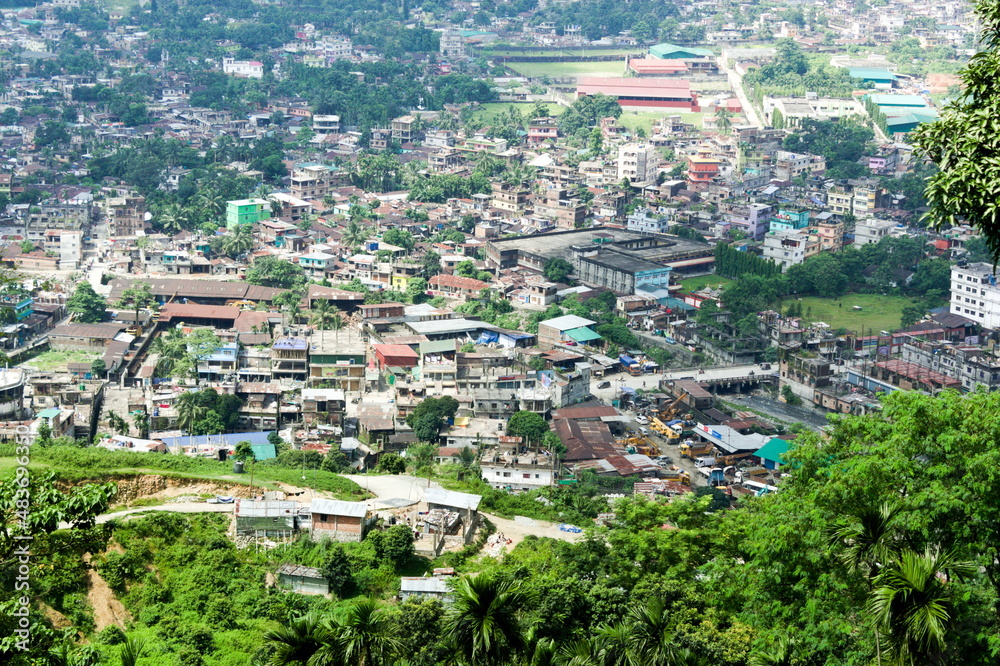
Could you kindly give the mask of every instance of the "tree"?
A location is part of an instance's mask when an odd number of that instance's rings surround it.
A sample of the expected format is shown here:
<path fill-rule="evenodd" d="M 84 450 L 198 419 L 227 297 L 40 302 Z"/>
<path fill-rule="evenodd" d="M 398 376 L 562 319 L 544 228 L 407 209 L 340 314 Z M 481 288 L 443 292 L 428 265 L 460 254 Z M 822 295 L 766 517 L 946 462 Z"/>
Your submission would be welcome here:
<path fill-rule="evenodd" d="M 377 468 L 377 471 L 384 473 L 396 475 L 405 472 L 405 461 L 396 453 L 389 452 L 381 454 Z"/>
<path fill-rule="evenodd" d="M 74 315 L 74 321 L 81 323 L 92 323 L 103 322 L 107 317 L 107 303 L 105 299 L 96 293 L 89 282 L 84 281 L 79 284 L 71 297 L 67 300 L 67 311 Z"/>
<path fill-rule="evenodd" d="M 547 260 L 543 267 L 543 273 L 546 279 L 552 282 L 560 283 L 565 282 L 566 278 L 573 272 L 573 266 L 566 260 L 560 257 L 552 257 Z"/>
<path fill-rule="evenodd" d="M 200 328 L 193 331 L 185 340 L 186 352 L 182 361 L 189 375 L 194 377 L 197 385 L 199 381 L 199 364 L 218 350 L 222 343 L 219 337 L 215 335 L 212 329 Z"/>
<path fill-rule="evenodd" d="M 408 448 L 406 452 L 407 460 L 411 462 L 414 474 L 418 476 L 425 472 L 429 478 L 433 470 L 434 460 L 437 452 L 437 448 L 434 444 L 415 444 Z"/>
<path fill-rule="evenodd" d="M 271 256 L 267 256 L 256 259 L 246 274 L 246 281 L 251 284 L 284 289 L 291 289 L 302 285 L 305 281 L 303 270 L 299 265 L 293 264 L 287 260 Z"/>
<path fill-rule="evenodd" d="M 192 434 L 198 421 L 203 417 L 207 410 L 198 403 L 196 393 L 189 391 L 180 395 L 177 402 L 177 426 L 183 431 Z"/>
<path fill-rule="evenodd" d="M 149 436 L 150 426 L 149 414 L 144 411 L 140 411 L 132 414 L 132 421 L 137 431 L 138 437 L 144 439 Z"/>
<path fill-rule="evenodd" d="M 971 563 L 958 561 L 953 552 L 944 552 L 928 547 L 921 553 L 907 550 L 880 572 L 875 580 L 875 588 L 866 610 L 875 622 L 876 628 L 886 641 L 885 650 L 895 664 L 934 663 L 946 647 L 946 636 L 954 618 L 956 604 L 960 603 L 955 593 L 951 578 L 957 576 L 972 576 L 977 568 Z"/>
<path fill-rule="evenodd" d="M 994 205 L 1000 195 L 1000 137 L 994 130 L 991 119 L 1000 113 L 1000 96 L 994 84 L 1000 69 L 1000 0 L 983 0 L 974 6 L 979 25 L 981 43 L 987 48 L 971 59 L 961 72 L 964 94 L 949 103 L 936 121 L 922 125 L 913 132 L 912 139 L 919 153 L 938 165 L 939 171 L 928 179 L 925 195 L 930 206 L 927 218 L 935 226 L 954 225 L 960 220 L 967 220 L 982 232 L 995 264 L 1000 255 L 1000 213 Z"/>
<path fill-rule="evenodd" d="M 102 359 L 98 358 L 93 361 L 91 365 L 91 377 L 100 379 L 104 377 L 107 371 L 106 364 Z"/>
<path fill-rule="evenodd" d="M 342 545 L 336 543 L 330 550 L 321 567 L 321 573 L 328 582 L 332 593 L 342 597 L 350 593 L 354 588 L 355 584 L 350 561 Z"/>
<path fill-rule="evenodd" d="M 331 636 L 318 613 L 310 613 L 304 616 L 293 619 L 282 625 L 265 633 L 263 640 L 274 649 L 268 662 L 269 666 L 307 666 L 312 658 L 322 647 L 330 642 Z"/>
<path fill-rule="evenodd" d="M 368 229 L 360 224 L 357 220 L 352 217 L 344 228 L 341 237 L 341 243 L 347 247 L 356 247 L 365 241 L 368 237 Z"/>
<path fill-rule="evenodd" d="M 116 307 L 124 309 L 130 309 L 134 311 L 134 323 L 138 326 L 139 320 L 139 314 L 140 310 L 147 308 L 156 302 L 151 290 L 151 285 L 147 282 L 138 282 L 131 285 L 122 292 L 120 299 L 116 302 Z"/>
<path fill-rule="evenodd" d="M 393 228 L 386 231 L 382 234 L 382 239 L 385 243 L 402 247 L 409 251 L 413 249 L 415 242 L 412 234 L 409 230 Z"/>
<path fill-rule="evenodd" d="M 794 393 L 789 385 L 786 384 L 782 387 L 781 392 L 782 397 L 787 404 L 795 406 L 802 404 L 801 398 Z"/>
<path fill-rule="evenodd" d="M 332 306 L 328 300 L 323 299 L 319 299 L 313 302 L 312 308 L 309 312 L 309 321 L 310 325 L 315 326 L 318 330 L 323 331 L 333 328 L 339 330 L 342 323 L 341 315 L 337 309 Z"/>
<path fill-rule="evenodd" d="M 486 573 L 481 573 L 473 576 L 464 576 L 455 583 L 453 592 L 454 600 L 445 617 L 446 633 L 450 639 L 454 649 L 470 666 L 513 664 L 525 650 L 524 636 L 519 615 L 530 600 L 529 596 L 510 580 Z"/>
<path fill-rule="evenodd" d="M 327 626 L 334 639 L 325 643 L 316 656 L 318 662 L 330 664 L 338 663 L 354 666 L 378 666 L 389 663 L 391 657 L 397 649 L 399 642 L 394 634 L 387 608 L 377 599 L 366 597 L 353 601 L 334 622 L 329 622 Z"/>
<path fill-rule="evenodd" d="M 542 416 L 534 412 L 526 411 L 521 410 L 511 416 L 507 423 L 506 431 L 508 435 L 521 437 L 526 444 L 533 444 L 538 445 L 544 436 L 550 429 L 549 425 Z"/>
<path fill-rule="evenodd" d="M 409 525 L 398 524 L 388 528 L 382 535 L 381 545 L 382 555 L 391 561 L 397 567 L 404 565 L 415 555 L 413 532 Z"/>
<path fill-rule="evenodd" d="M 253 249 L 255 243 L 252 226 L 248 224 L 238 226 L 223 237 L 222 246 L 223 251 L 230 257 L 235 259 Z"/>
<path fill-rule="evenodd" d="M 422 267 L 421 276 L 427 280 L 441 272 L 441 256 L 436 252 L 427 250 L 422 261 Z"/>

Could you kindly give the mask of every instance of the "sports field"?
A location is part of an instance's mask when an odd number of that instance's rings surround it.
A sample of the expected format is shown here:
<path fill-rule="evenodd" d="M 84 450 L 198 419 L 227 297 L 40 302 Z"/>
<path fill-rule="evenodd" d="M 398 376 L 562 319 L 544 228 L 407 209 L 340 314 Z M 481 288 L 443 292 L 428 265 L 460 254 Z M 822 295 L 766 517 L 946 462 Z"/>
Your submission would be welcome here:
<path fill-rule="evenodd" d="M 804 297 L 798 302 L 802 305 L 803 319 L 810 323 L 820 321 L 827 323 L 834 329 L 844 328 L 861 333 L 862 329 L 877 333 L 882 330 L 893 330 L 901 326 L 902 310 L 914 302 L 910 298 L 898 296 L 890 296 L 867 294 L 849 294 L 838 299 L 831 299 L 815 297 Z M 784 307 L 791 303 L 790 299 L 785 299 Z M 855 310 L 853 306 L 859 306 L 861 310 Z"/>
<path fill-rule="evenodd" d="M 623 76 L 625 71 L 625 59 L 615 61 L 553 62 L 536 63 L 532 62 L 523 62 L 507 63 L 509 67 L 523 76 L 536 78 L 545 77 L 576 77 L 599 76 Z"/>

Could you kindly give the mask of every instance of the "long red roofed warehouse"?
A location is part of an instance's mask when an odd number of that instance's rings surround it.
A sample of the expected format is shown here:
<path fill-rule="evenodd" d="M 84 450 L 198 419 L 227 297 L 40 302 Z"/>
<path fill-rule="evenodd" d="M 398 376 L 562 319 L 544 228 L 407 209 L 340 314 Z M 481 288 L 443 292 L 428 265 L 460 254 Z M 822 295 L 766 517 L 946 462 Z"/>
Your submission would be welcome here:
<path fill-rule="evenodd" d="M 583 77 L 578 80 L 577 97 L 602 93 L 616 98 L 619 104 L 624 107 L 676 108 L 691 112 L 701 112 L 696 94 L 691 91 L 689 82 L 683 79 L 622 77 Z"/>

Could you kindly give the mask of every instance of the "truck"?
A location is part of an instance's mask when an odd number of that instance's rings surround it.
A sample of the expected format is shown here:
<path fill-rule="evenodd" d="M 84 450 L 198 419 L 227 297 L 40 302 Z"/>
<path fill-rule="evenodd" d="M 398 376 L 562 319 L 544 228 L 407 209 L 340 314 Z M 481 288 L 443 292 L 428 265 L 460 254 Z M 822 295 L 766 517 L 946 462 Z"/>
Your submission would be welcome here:
<path fill-rule="evenodd" d="M 714 457 L 699 457 L 695 459 L 695 468 L 710 468 L 715 466 L 717 459 Z"/>
<path fill-rule="evenodd" d="M 671 427 L 667 424 L 665 424 L 659 419 L 653 416 L 650 420 L 650 428 L 654 431 L 669 439 L 678 439 L 679 437 L 678 433 Z"/>
<path fill-rule="evenodd" d="M 689 473 L 676 467 L 668 469 L 663 469 L 656 475 L 660 478 L 677 482 L 683 485 L 690 486 L 691 482 Z"/>
<path fill-rule="evenodd" d="M 711 453 L 714 447 L 711 444 L 703 442 L 696 442 L 689 439 L 680 445 L 679 450 L 680 455 L 693 460 L 700 456 L 704 456 Z"/>
<path fill-rule="evenodd" d="M 739 470 L 737 470 L 735 474 L 735 479 L 736 483 L 742 483 L 749 480 L 758 481 L 762 481 L 767 478 L 770 471 L 763 467 L 750 467 Z"/>

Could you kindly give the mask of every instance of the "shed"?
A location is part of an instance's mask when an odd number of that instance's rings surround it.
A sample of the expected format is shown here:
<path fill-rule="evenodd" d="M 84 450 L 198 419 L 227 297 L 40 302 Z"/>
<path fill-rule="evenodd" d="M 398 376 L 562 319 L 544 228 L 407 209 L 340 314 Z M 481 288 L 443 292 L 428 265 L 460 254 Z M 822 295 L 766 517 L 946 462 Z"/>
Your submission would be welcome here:
<path fill-rule="evenodd" d="M 441 488 L 425 488 L 423 496 L 423 500 L 427 505 L 429 512 L 442 511 L 449 512 L 453 511 L 458 513 L 461 518 L 463 536 L 467 538 L 478 523 L 478 507 L 482 497 L 477 495 L 446 490 Z"/>
<path fill-rule="evenodd" d="M 279 501 L 273 500 L 261 501 L 238 499 L 234 511 L 237 534 L 253 534 L 259 536 L 282 536 L 289 535 L 299 528 L 299 503 L 294 501 Z"/>
<path fill-rule="evenodd" d="M 451 600 L 450 590 L 445 579 L 440 577 L 402 577 L 399 597 L 402 602 L 411 597 L 415 597 L 419 599 L 438 599 L 446 603 Z"/>
<path fill-rule="evenodd" d="M 779 438 L 773 438 L 756 452 L 756 457 L 760 458 L 763 466 L 771 471 L 777 469 L 786 463 L 782 455 L 786 453 L 790 446 L 789 442 Z"/>
<path fill-rule="evenodd" d="M 295 592 L 302 594 L 309 594 L 322 595 L 329 594 L 329 583 L 318 569 L 295 564 L 282 564 L 276 571 L 279 586 L 290 589 Z"/>
<path fill-rule="evenodd" d="M 368 526 L 368 517 L 369 511 L 366 502 L 352 502 L 324 499 L 314 499 L 310 505 L 311 521 L 311 535 L 313 540 L 318 540 L 325 537 L 335 541 L 362 541 Z"/>

